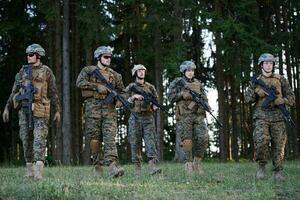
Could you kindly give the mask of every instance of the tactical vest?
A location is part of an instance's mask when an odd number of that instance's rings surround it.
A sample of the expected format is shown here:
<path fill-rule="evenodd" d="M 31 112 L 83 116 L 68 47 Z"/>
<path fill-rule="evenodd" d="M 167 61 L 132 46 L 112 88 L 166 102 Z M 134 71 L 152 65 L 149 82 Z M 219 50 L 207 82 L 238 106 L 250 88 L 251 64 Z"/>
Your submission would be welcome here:
<path fill-rule="evenodd" d="M 178 101 L 176 105 L 176 109 L 177 113 L 175 114 L 179 115 L 193 113 L 205 114 L 205 111 L 200 107 L 193 101 L 191 100 L 187 100 L 183 99 L 179 101 Z M 186 82 L 186 85 L 194 91 L 198 93 L 202 92 L 201 91 L 201 83 L 197 80 L 196 80 L 192 82 Z M 181 92 L 185 91 L 184 90 L 182 87 Z"/>
<path fill-rule="evenodd" d="M 270 77 L 266 77 L 262 75 L 261 75 L 257 78 L 260 79 L 264 82 L 266 83 L 266 85 L 270 87 L 273 86 L 275 87 L 277 92 L 278 92 L 278 97 L 282 97 L 282 89 L 281 84 L 280 75 L 274 74 Z M 259 98 L 256 106 L 257 106 L 261 107 L 266 98 L 266 95 L 265 97 L 261 97 Z M 273 106 L 271 102 L 271 107 L 274 106 L 274 104 Z M 256 86 L 259 87 L 260 89 L 260 86 Z"/>
<path fill-rule="evenodd" d="M 47 75 L 47 69 L 48 67 L 44 65 L 37 67 L 32 67 L 32 83 L 35 89 L 33 104 L 32 109 L 33 107 L 33 116 L 38 117 L 46 118 L 48 121 L 50 117 L 50 101 L 48 98 L 47 94 L 48 90 Z M 24 86 L 28 85 L 30 82 L 27 75 L 24 70 L 23 72 L 22 70 L 21 77 L 21 84 Z M 21 94 L 25 94 L 22 88 L 21 87 L 20 91 Z"/>
<path fill-rule="evenodd" d="M 108 91 L 102 91 L 102 93 L 100 93 L 96 90 L 86 89 L 82 89 L 82 95 L 84 98 L 88 98 L 93 97 L 93 98 L 102 100 L 106 98 L 108 94 Z M 104 68 L 106 69 L 100 69 L 100 72 L 106 80 L 110 83 L 115 87 L 116 83 L 114 75 L 109 68 Z M 105 85 L 104 81 L 97 80 L 96 77 L 91 75 L 91 76 L 88 77 L 88 81 L 97 85 L 97 86 L 101 85 L 103 86 Z M 96 66 L 90 66 L 91 70 L 92 71 L 99 68 Z"/>
<path fill-rule="evenodd" d="M 153 112 L 152 107 L 151 109 L 152 104 L 149 102 L 147 102 L 135 99 L 134 102 L 134 106 L 132 110 L 132 111 L 137 113 L 146 112 Z M 146 83 L 142 85 L 134 83 L 134 87 L 135 87 L 140 91 L 142 91 L 153 94 L 153 91 L 151 89 L 151 84 L 144 82 Z M 136 93 L 131 92 L 130 95 L 131 96 L 135 94 Z"/>

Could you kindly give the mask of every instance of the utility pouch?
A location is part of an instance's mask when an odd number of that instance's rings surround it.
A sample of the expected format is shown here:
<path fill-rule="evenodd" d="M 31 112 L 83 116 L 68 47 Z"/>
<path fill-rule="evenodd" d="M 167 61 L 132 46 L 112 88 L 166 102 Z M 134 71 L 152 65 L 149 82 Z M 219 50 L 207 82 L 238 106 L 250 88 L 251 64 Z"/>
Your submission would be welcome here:
<path fill-rule="evenodd" d="M 49 120 L 50 116 L 50 100 L 45 100 L 45 99 L 41 102 L 37 102 L 33 104 L 33 115 L 36 117 L 41 117 L 46 119 Z"/>

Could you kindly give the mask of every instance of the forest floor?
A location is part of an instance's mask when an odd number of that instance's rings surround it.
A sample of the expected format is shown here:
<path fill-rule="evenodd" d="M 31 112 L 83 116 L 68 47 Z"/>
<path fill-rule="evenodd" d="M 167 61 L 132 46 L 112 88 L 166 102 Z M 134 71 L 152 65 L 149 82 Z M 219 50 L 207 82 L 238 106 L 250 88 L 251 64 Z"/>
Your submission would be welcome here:
<path fill-rule="evenodd" d="M 0 199 L 172 199 L 176 200 L 185 199 L 219 199 L 223 200 L 232 199 L 300 199 L 300 160 L 286 161 L 284 173 L 286 180 L 280 183 L 273 180 L 270 162 L 267 167 L 268 177 L 266 180 L 257 181 L 254 176 L 256 169 L 256 163 L 246 161 L 238 163 L 230 162 L 225 163 L 211 162 L 203 162 L 205 175 L 201 177 L 194 176 L 190 177 L 186 176 L 184 172 L 184 165 L 181 163 L 176 163 L 166 162 L 161 164 L 163 171 L 159 176 L 150 176 L 148 173 L 148 168 L 144 163 L 141 177 L 137 178 L 133 176 L 133 165 L 124 165 L 125 171 L 125 175 L 120 178 L 111 178 L 107 176 L 107 167 L 103 176 L 95 175 L 91 166 L 55 167 L 46 167 L 43 180 L 37 181 L 28 178 L 24 178 L 24 167 L 0 167 Z"/>

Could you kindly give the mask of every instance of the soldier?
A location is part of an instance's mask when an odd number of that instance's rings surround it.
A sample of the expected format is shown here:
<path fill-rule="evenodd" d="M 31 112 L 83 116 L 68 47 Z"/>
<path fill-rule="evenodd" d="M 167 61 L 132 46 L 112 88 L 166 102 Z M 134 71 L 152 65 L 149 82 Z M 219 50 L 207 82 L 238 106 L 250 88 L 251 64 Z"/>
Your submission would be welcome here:
<path fill-rule="evenodd" d="M 283 104 L 291 106 L 295 103 L 295 96 L 287 80 L 284 76 L 274 73 L 274 69 L 275 61 L 274 56 L 268 53 L 263 53 L 258 60 L 258 64 L 261 69 L 261 74 L 257 77 L 269 86 L 274 86 L 277 92 L 277 96 L 274 102 L 271 102 L 269 108 L 265 109 L 262 105 L 267 96 L 266 92 L 259 86 L 254 85 L 252 81 L 245 94 L 245 99 L 247 103 L 255 103 L 255 111 L 253 117 L 255 125 L 254 134 L 254 140 L 256 155 L 256 160 L 258 163 L 258 169 L 256 173 L 256 179 L 262 179 L 266 178 L 266 171 L 265 167 L 268 157 L 268 151 L 270 140 L 271 142 L 274 176 L 275 180 L 285 180 L 282 172 L 283 168 L 284 150 L 287 138 L 285 124 L 283 116 L 281 112 L 277 106 Z"/>
<path fill-rule="evenodd" d="M 84 100 L 85 108 L 85 135 L 90 138 L 90 146 L 93 163 L 95 166 L 95 171 L 102 175 L 103 169 L 103 164 L 109 165 L 109 175 L 113 177 L 118 177 L 124 174 L 124 169 L 118 166 L 118 156 L 115 138 L 117 131 L 117 111 L 115 108 L 118 103 L 113 99 L 108 102 L 103 102 L 110 93 L 110 91 L 105 87 L 105 83 L 97 78 L 91 73 L 95 70 L 99 70 L 106 80 L 112 84 L 116 89 L 120 91 L 124 89 L 124 86 L 122 80 L 122 76 L 109 67 L 111 62 L 113 48 L 106 46 L 99 46 L 94 53 L 94 57 L 97 61 L 97 65 L 87 66 L 82 69 L 77 79 L 76 85 L 81 89 Z M 101 136 L 104 144 L 104 158 L 105 162 L 104 164 L 101 144 Z"/>
<path fill-rule="evenodd" d="M 23 145 L 25 161 L 26 161 L 26 176 L 35 178 L 36 179 L 42 179 L 45 157 L 46 141 L 48 133 L 48 125 L 50 114 L 50 103 L 54 106 L 55 114 L 53 119 L 58 123 L 60 122 L 60 115 L 61 109 L 56 87 L 55 78 L 51 69 L 47 66 L 42 64 L 41 57 L 45 55 L 45 50 L 38 44 L 29 45 L 26 50 L 28 65 L 24 65 L 16 75 L 14 84 L 3 114 L 3 122 L 9 122 L 9 112 L 12 107 L 19 109 L 18 113 L 19 117 L 19 124 L 20 128 L 19 132 Z M 20 102 L 17 101 L 18 97 L 22 97 L 22 95 L 27 95 L 25 87 L 29 87 L 32 82 L 34 92 L 33 97 L 33 105 L 28 105 L 28 101 L 24 99 Z M 23 105 L 32 106 L 32 111 L 33 117 L 31 118 L 27 107 Z M 31 128 L 30 122 L 32 118 L 33 125 Z"/>
<path fill-rule="evenodd" d="M 159 108 L 150 102 L 146 102 L 141 94 L 136 94 L 135 90 L 148 93 L 152 95 L 157 98 L 158 96 L 155 87 L 151 84 L 145 81 L 146 68 L 141 64 L 133 66 L 135 67 L 132 70 L 132 75 L 136 82 L 129 84 L 125 90 L 128 95 L 130 96 L 128 100 L 133 106 L 132 112 L 136 113 L 137 117 L 132 114 L 131 115 L 128 122 L 129 126 L 129 130 L 128 137 L 130 145 L 131 145 L 132 161 L 135 165 L 135 175 L 140 177 L 141 173 L 141 166 L 142 158 L 141 154 L 142 146 L 142 137 L 144 138 L 146 153 L 149 160 L 149 174 L 153 175 L 161 172 L 161 169 L 157 166 L 158 160 L 158 154 L 155 139 L 155 123 L 154 118 L 153 111 L 157 111 Z"/>
<path fill-rule="evenodd" d="M 196 69 L 196 65 L 191 61 L 184 61 L 180 66 L 180 70 L 182 77 L 178 78 L 171 82 L 168 91 L 167 95 L 171 103 L 176 102 L 176 115 L 177 125 L 176 130 L 181 137 L 181 145 L 186 155 L 186 159 L 185 169 L 188 175 L 192 175 L 193 171 L 198 175 L 203 175 L 204 173 L 203 169 L 201 165 L 201 161 L 207 148 L 208 144 L 208 132 L 206 124 L 204 120 L 206 116 L 203 108 L 196 104 L 193 100 L 191 95 L 189 91 L 183 87 L 183 84 L 187 86 L 202 96 L 202 97 L 206 102 L 208 101 L 203 87 L 199 80 L 194 77 L 194 70 Z"/>

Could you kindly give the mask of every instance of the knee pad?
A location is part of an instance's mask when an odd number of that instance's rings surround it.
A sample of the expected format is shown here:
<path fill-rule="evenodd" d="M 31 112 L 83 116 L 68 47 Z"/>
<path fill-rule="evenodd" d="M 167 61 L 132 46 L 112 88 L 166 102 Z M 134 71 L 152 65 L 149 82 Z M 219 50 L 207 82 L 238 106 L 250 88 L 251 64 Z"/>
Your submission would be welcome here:
<path fill-rule="evenodd" d="M 183 140 L 181 144 L 182 148 L 186 151 L 191 152 L 193 147 L 193 143 L 191 139 L 186 139 L 184 140 Z"/>
<path fill-rule="evenodd" d="M 100 144 L 99 140 L 91 140 L 90 143 L 90 147 L 92 155 L 93 154 L 98 153 L 100 150 Z"/>

